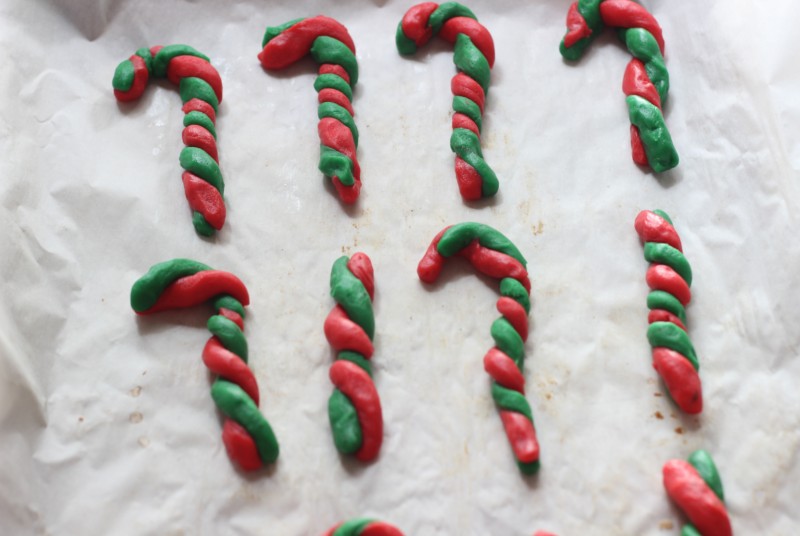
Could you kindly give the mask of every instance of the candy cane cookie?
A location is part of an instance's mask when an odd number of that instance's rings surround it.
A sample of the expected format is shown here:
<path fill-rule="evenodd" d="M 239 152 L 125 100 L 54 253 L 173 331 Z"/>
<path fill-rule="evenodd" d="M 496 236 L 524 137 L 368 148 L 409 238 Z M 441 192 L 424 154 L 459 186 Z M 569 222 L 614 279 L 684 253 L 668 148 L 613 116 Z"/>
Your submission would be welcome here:
<path fill-rule="evenodd" d="M 333 263 L 330 279 L 331 295 L 337 303 L 324 322 L 324 334 L 331 345 L 337 352 L 337 359 L 331 367 L 329 375 L 335 389 L 329 400 L 329 417 L 335 445 L 339 451 L 345 454 L 354 454 L 360 461 L 370 461 L 378 455 L 383 440 L 383 424 L 380 400 L 373 381 L 370 360 L 373 354 L 374 318 L 372 303 L 374 295 L 374 281 L 373 268 L 369 257 L 363 253 L 356 253 L 350 258 L 343 256 Z"/>
<path fill-rule="evenodd" d="M 668 215 L 661 210 L 639 212 L 635 221 L 635 229 L 644 245 L 644 257 L 650 264 L 645 278 L 651 290 L 647 298 L 649 325 L 647 335 L 652 349 L 653 365 L 663 380 L 671 397 L 681 410 L 689 414 L 701 413 L 703 404 L 701 382 L 699 376 L 699 362 L 686 330 L 685 307 L 691 299 L 692 270 L 682 251 L 681 241 Z"/>
<path fill-rule="evenodd" d="M 729 517 L 724 504 L 724 493 L 722 483 L 715 464 L 709 453 L 703 450 L 697 450 L 688 457 L 688 462 L 676 459 L 668 461 L 663 468 L 663 483 L 669 497 L 684 513 L 692 523 L 683 526 L 681 536 L 732 536 L 732 530 Z"/>
<path fill-rule="evenodd" d="M 264 69 L 279 70 L 288 67 L 309 54 L 320 64 L 314 87 L 318 93 L 318 131 L 321 142 L 319 168 L 321 172 L 330 178 L 342 202 L 349 204 L 356 203 L 361 188 L 360 167 L 357 160 L 358 132 L 353 116 L 352 93 L 358 79 L 358 69 L 354 43 L 346 28 L 336 20 L 322 15 L 311 18 L 293 20 L 276 27 L 267 27 L 258 57 Z"/>
<path fill-rule="evenodd" d="M 500 411 L 500 415 L 509 441 L 521 471 L 526 474 L 535 473 L 539 467 L 539 447 L 530 406 L 524 395 L 524 346 L 528 333 L 528 315 L 530 308 L 530 282 L 526 266 L 526 261 L 517 248 L 503 235 L 487 225 L 476 223 L 462 223 L 446 228 L 436 235 L 417 268 L 418 277 L 425 283 L 432 283 L 437 280 L 447 258 L 457 256 L 466 258 L 478 272 L 500 280 L 500 297 L 497 302 L 497 308 L 502 316 L 494 321 L 490 331 L 496 345 L 484 356 L 484 368 L 492 379 L 492 396 Z"/>
<path fill-rule="evenodd" d="M 341 523 L 329 529 L 323 536 L 403 536 L 403 533 L 395 527 L 387 523 L 367 518 L 356 518 Z"/>
<path fill-rule="evenodd" d="M 662 172 L 678 166 L 679 159 L 663 117 L 662 107 L 666 101 L 669 87 L 669 77 L 664 60 L 664 42 L 661 28 L 653 16 L 642 6 L 630 0 L 579 0 L 570 6 L 567 17 L 567 32 L 560 45 L 561 54 L 565 59 L 574 61 L 580 58 L 584 51 L 602 30 L 604 25 L 620 28 L 620 36 L 633 57 L 625 71 L 623 84 L 631 125 L 630 129 L 633 161 L 638 165 L 649 166 L 656 172 Z"/>
<path fill-rule="evenodd" d="M 186 197 L 193 214 L 193 222 L 196 232 L 204 236 L 212 236 L 225 223 L 226 211 L 223 197 L 224 184 L 219 165 L 216 138 L 216 114 L 222 98 L 222 84 L 219 74 L 205 55 L 186 45 L 171 45 L 140 49 L 128 59 L 120 63 L 116 69 L 112 82 L 116 99 L 125 102 L 137 100 L 143 93 L 150 77 L 165 78 L 178 86 L 183 105 L 184 118 L 182 138 L 185 145 L 180 154 L 179 163 L 184 170 L 182 177 Z"/>
<path fill-rule="evenodd" d="M 148 315 L 162 311 L 190 307 L 211 301 L 216 312 L 208 321 L 207 326 L 212 335 L 204 347 L 202 355 L 205 366 L 217 376 L 211 388 L 211 395 L 218 408 L 226 416 L 222 436 L 229 457 L 245 471 L 255 470 L 276 460 L 279 452 L 278 444 L 270 425 L 259 411 L 259 389 L 252 371 L 247 367 L 248 347 L 243 333 L 245 308 L 249 303 L 248 291 L 240 279 L 227 272 L 214 270 L 203 264 L 189 259 L 175 259 L 155 265 L 132 286 L 131 293 L 131 306 L 138 315 Z"/>
<path fill-rule="evenodd" d="M 489 89 L 491 71 L 495 58 L 494 43 L 489 31 L 477 21 L 476 16 L 466 7 L 453 1 L 442 4 L 426 2 L 414 6 L 407 11 L 397 28 L 396 43 L 398 51 L 405 56 L 413 54 L 436 34 L 455 46 L 454 59 L 458 72 L 451 81 L 454 114 L 452 120 L 451 150 L 455 153 L 455 173 L 462 199 L 470 201 L 496 195 L 499 185 L 496 175 L 483 158 L 480 140 L 485 99 Z"/>

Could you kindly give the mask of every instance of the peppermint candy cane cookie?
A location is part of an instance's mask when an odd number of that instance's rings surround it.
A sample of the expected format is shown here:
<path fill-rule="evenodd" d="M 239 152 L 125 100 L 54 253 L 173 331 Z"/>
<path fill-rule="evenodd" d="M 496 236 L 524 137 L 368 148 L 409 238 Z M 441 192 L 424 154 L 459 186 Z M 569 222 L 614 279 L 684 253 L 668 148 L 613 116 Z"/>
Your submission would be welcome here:
<path fill-rule="evenodd" d="M 661 210 L 639 212 L 635 222 L 635 228 L 644 246 L 644 257 L 650 264 L 646 276 L 647 283 L 651 290 L 647 298 L 649 325 L 647 335 L 652 349 L 653 365 L 663 380 L 672 398 L 681 410 L 689 414 L 701 413 L 703 404 L 701 383 L 698 372 L 699 364 L 695 351 L 686 331 L 685 307 L 691 299 L 690 287 L 692 279 L 691 267 L 683 254 L 681 241 L 668 215 Z"/>
<path fill-rule="evenodd" d="M 211 388 L 212 398 L 225 417 L 222 436 L 229 457 L 244 470 L 251 471 L 276 460 L 279 452 L 278 443 L 268 422 L 259 411 L 259 392 L 255 377 L 247 365 L 248 347 L 243 333 L 244 307 L 250 303 L 246 286 L 235 276 L 227 272 L 214 270 L 204 264 L 186 259 L 176 259 L 155 265 L 133 285 L 131 292 L 131 306 L 138 315 L 147 315 L 167 310 L 191 307 L 211 300 L 216 312 L 208 321 L 207 326 L 212 335 L 206 344 L 202 355 L 205 366 L 217 376 Z"/>
<path fill-rule="evenodd" d="M 324 536 L 403 536 L 403 533 L 395 527 L 387 523 L 367 518 L 358 518 L 343 522 L 333 527 L 326 532 Z"/>
<path fill-rule="evenodd" d="M 356 253 L 350 258 L 343 256 L 333 264 L 330 280 L 331 294 L 337 303 L 325 320 L 324 333 L 331 346 L 338 352 L 337 358 L 330 370 L 330 378 L 335 388 L 329 400 L 329 417 L 335 445 L 339 451 L 345 454 L 354 454 L 360 461 L 370 461 L 378 455 L 383 440 L 383 424 L 380 400 L 373 381 L 370 360 L 373 354 L 374 320 L 372 305 L 374 294 L 374 281 L 373 268 L 369 257 L 363 253 Z"/>
<path fill-rule="evenodd" d="M 219 166 L 215 126 L 218 107 L 222 99 L 222 84 L 219 74 L 205 55 L 186 45 L 170 45 L 139 49 L 128 59 L 118 65 L 113 78 L 114 93 L 117 100 L 124 102 L 137 100 L 143 93 L 151 76 L 158 78 L 165 78 L 178 86 L 183 105 L 184 118 L 182 138 L 185 145 L 180 154 L 179 161 L 184 170 L 182 177 L 186 197 L 193 214 L 193 222 L 196 232 L 204 236 L 210 236 L 222 228 L 227 214 L 223 198 L 224 184 Z"/>
<path fill-rule="evenodd" d="M 500 415 L 509 441 L 521 471 L 526 474 L 535 473 L 539 467 L 539 447 L 530 406 L 524 395 L 524 346 L 528 333 L 528 315 L 530 308 L 530 282 L 526 266 L 526 261 L 517 248 L 503 235 L 489 226 L 477 223 L 462 223 L 446 228 L 436 235 L 417 268 L 418 277 L 425 283 L 434 283 L 439 276 L 446 259 L 455 256 L 464 257 L 481 273 L 500 280 L 500 297 L 497 302 L 497 308 L 502 316 L 491 325 L 491 333 L 496 345 L 484 356 L 484 368 L 492 379 L 492 396 L 500 411 Z"/>
<path fill-rule="evenodd" d="M 323 16 L 317 16 L 312 18 L 292 20 L 280 26 L 267 28 L 258 57 L 263 67 L 269 70 L 278 70 L 286 68 L 309 54 L 320 64 L 314 87 L 318 93 L 318 131 L 321 142 L 319 170 L 330 178 L 341 200 L 347 204 L 356 203 L 361 188 L 360 167 L 357 160 L 358 130 L 353 119 L 352 92 L 358 80 L 358 70 L 354 43 L 346 28 L 336 20 Z"/>
<path fill-rule="evenodd" d="M 560 52 L 565 59 L 574 61 L 579 58 L 605 25 L 620 28 L 620 36 L 634 58 L 629 62 L 624 75 L 623 84 L 630 120 L 632 155 L 634 162 L 642 166 L 649 166 L 656 172 L 662 172 L 678 166 L 679 159 L 663 117 L 662 107 L 666 101 L 669 87 L 669 77 L 664 60 L 664 42 L 661 28 L 652 15 L 642 6 L 630 0 L 579 0 L 570 6 L 567 17 L 567 32 L 561 43 Z"/>
<path fill-rule="evenodd" d="M 729 517 L 724 504 L 724 493 L 722 483 L 715 464 L 709 453 L 703 450 L 697 450 L 688 457 L 688 462 L 676 459 L 668 461 L 663 468 L 663 483 L 669 497 L 684 513 L 692 523 L 683 526 L 681 536 L 732 536 L 732 530 Z"/>
<path fill-rule="evenodd" d="M 496 175 L 486 162 L 482 154 L 480 140 L 485 99 L 489 89 L 491 71 L 495 58 L 494 43 L 489 31 L 477 21 L 476 16 L 466 7 L 453 1 L 442 4 L 427 2 L 416 5 L 407 11 L 397 28 L 396 41 L 398 51 L 405 56 L 413 54 L 436 34 L 455 46 L 454 62 L 458 70 L 451 82 L 454 115 L 452 121 L 451 149 L 455 154 L 455 173 L 461 195 L 466 200 L 475 200 L 496 195 L 499 185 Z"/>

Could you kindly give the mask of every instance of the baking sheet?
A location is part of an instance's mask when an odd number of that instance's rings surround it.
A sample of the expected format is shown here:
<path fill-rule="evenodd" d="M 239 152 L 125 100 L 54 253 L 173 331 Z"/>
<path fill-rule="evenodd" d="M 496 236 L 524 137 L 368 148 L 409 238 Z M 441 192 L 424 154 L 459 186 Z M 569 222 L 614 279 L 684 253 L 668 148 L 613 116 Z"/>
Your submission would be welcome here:
<path fill-rule="evenodd" d="M 497 54 L 484 122 L 484 154 L 502 181 L 495 200 L 465 206 L 457 193 L 449 148 L 452 49 L 436 42 L 407 60 L 394 51 L 394 29 L 411 1 L 282 2 L 5 0 L 0 7 L 0 41 L 6 52 L 0 79 L 0 276 L 0 534 L 227 534 L 316 535 L 343 518 L 366 514 L 393 522 L 410 535 L 529 534 L 540 528 L 568 534 L 678 534 L 682 517 L 667 499 L 659 480 L 662 463 L 701 447 L 711 451 L 721 471 L 734 530 L 740 534 L 790 535 L 798 532 L 799 347 L 797 210 L 800 199 L 800 72 L 797 68 L 799 4 L 789 1 L 645 2 L 664 30 L 671 87 L 665 118 L 682 160 L 678 169 L 656 177 L 631 163 L 621 76 L 629 57 L 610 31 L 574 66 L 557 54 L 569 1 L 470 1 L 469 5 L 494 36 Z M 239 275 L 251 291 L 246 330 L 265 415 L 279 438 L 282 454 L 273 469 L 253 477 L 232 468 L 220 439 L 220 419 L 207 392 L 211 381 L 200 360 L 208 309 L 137 319 L 128 306 L 129 287 L 152 263 L 187 256 Z M 448 224 L 471 220 L 488 223 L 507 235 L 527 257 L 534 287 L 525 376 L 542 449 L 542 469 L 537 477 L 520 477 L 496 414 L 480 359 L 489 347 L 497 285 L 454 262 L 440 283 L 427 289 L 416 278 L 415 265 L 435 233 Z M 181 111 L 176 90 L 158 82 L 134 105 L 117 105 L 109 84 L 116 65 L 140 47 L 185 42 L 208 55 L 221 74 L 225 92 L 217 123 L 228 210 L 226 228 L 212 241 L 195 236 L 179 178 Z M 385 413 L 385 440 L 378 462 L 364 466 L 336 454 L 327 422 L 328 370 L 333 357 L 321 329 L 332 302 L 328 294 L 329 267 L 338 256 L 360 251 L 372 256 L 377 281 L 375 378 Z M 361 77 L 354 97 L 364 189 L 356 207 L 344 210 L 316 167 L 318 154 L 312 60 L 278 74 L 264 72 L 256 59 L 265 26 L 322 12 L 346 24 L 356 43 Z M 646 333 L 646 264 L 632 224 L 639 209 L 663 208 L 672 216 L 695 274 L 688 327 L 701 361 L 705 408 L 700 418 L 681 416 L 665 397 L 650 363 Z"/>

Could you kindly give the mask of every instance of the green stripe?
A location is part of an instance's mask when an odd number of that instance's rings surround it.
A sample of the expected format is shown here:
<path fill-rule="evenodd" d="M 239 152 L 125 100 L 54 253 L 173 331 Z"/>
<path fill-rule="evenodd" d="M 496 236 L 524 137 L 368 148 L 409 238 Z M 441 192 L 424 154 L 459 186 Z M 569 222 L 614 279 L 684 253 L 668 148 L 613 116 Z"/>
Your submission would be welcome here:
<path fill-rule="evenodd" d="M 692 525 L 691 524 L 687 524 L 682 527 L 682 528 L 680 536 L 702 536 L 700 532 Z"/>
<path fill-rule="evenodd" d="M 491 73 L 489 64 L 486 58 L 466 34 L 459 33 L 456 38 L 454 53 L 454 62 L 457 68 L 464 73 L 478 82 L 488 96 Z"/>
<path fill-rule="evenodd" d="M 247 364 L 248 359 L 248 346 L 247 341 L 242 331 L 236 323 L 226 317 L 219 315 L 215 315 L 210 317 L 207 323 L 207 327 L 210 332 L 217 337 L 225 348 L 238 356 Z"/>
<path fill-rule="evenodd" d="M 688 461 L 698 472 L 702 478 L 709 487 L 717 496 L 720 500 L 724 502 L 724 492 L 722 482 L 716 466 L 710 454 L 704 450 L 697 450 L 689 456 Z"/>
<path fill-rule="evenodd" d="M 452 105 L 455 112 L 460 113 L 465 115 L 475 122 L 480 132 L 482 129 L 482 119 L 480 107 L 472 100 L 462 96 L 454 96 Z"/>
<path fill-rule="evenodd" d="M 343 307 L 350 319 L 360 326 L 366 333 L 371 341 L 374 336 L 374 316 L 370 297 L 362 282 L 346 267 L 349 260 L 348 256 L 342 256 L 333 263 L 330 279 L 331 295 L 337 303 Z"/>
<path fill-rule="evenodd" d="M 671 225 L 673 225 L 673 223 L 671 219 L 668 215 L 667 213 L 662 210 L 658 209 L 654 209 L 652 212 L 659 216 L 666 221 Z"/>
<path fill-rule="evenodd" d="M 345 350 L 338 353 L 337 359 L 350 362 L 355 364 L 365 371 L 372 378 L 372 367 L 370 361 L 361 355 L 355 352 Z"/>
<path fill-rule="evenodd" d="M 651 291 L 647 297 L 647 305 L 649 309 L 662 309 L 667 311 L 678 317 L 685 325 L 686 321 L 686 315 L 684 307 L 676 297 L 664 291 L 656 290 L 658 291 Z"/>
<path fill-rule="evenodd" d="M 623 30 L 621 34 L 626 46 L 631 54 L 643 62 L 648 76 L 653 83 L 660 97 L 662 106 L 666 103 L 669 87 L 669 75 L 657 41 L 653 35 L 648 31 L 642 28 L 632 28 Z"/>
<path fill-rule="evenodd" d="M 683 278 L 690 287 L 692 280 L 692 270 L 687 260 L 682 252 L 666 243 L 649 242 L 644 244 L 644 255 L 646 260 L 652 263 L 664 264 L 669 266 Z"/>
<path fill-rule="evenodd" d="M 325 73 L 317 76 L 314 83 L 314 87 L 317 92 L 327 88 L 335 89 L 341 92 L 346 96 L 348 100 L 352 101 L 352 88 L 343 78 L 338 75 L 331 73 Z"/>
<path fill-rule="evenodd" d="M 417 47 L 413 40 L 409 38 L 403 33 L 402 21 L 397 25 L 396 36 L 396 44 L 398 51 L 401 55 L 409 55 L 413 54 L 417 51 Z"/>
<path fill-rule="evenodd" d="M 192 221 L 197 233 L 203 236 L 210 237 L 215 234 L 216 230 L 205 218 L 201 212 L 197 211 L 193 211 L 192 216 Z"/>
<path fill-rule="evenodd" d="M 216 94 L 213 89 L 206 81 L 196 77 L 185 77 L 180 80 L 179 87 L 179 93 L 184 104 L 194 98 L 197 98 L 211 105 L 216 112 L 219 106 L 219 101 Z"/>
<path fill-rule="evenodd" d="M 626 99 L 631 123 L 638 127 L 649 165 L 656 172 L 662 172 L 675 167 L 679 162 L 679 157 L 673 145 L 671 137 L 665 123 L 661 110 L 643 98 L 636 95 L 628 95 Z"/>
<path fill-rule="evenodd" d="M 502 278 L 500 285 L 500 292 L 502 296 L 510 297 L 522 305 L 527 315 L 530 311 L 530 297 L 528 292 L 520 282 L 512 278 Z"/>
<path fill-rule="evenodd" d="M 131 290 L 130 302 L 133 309 L 138 312 L 143 312 L 155 304 L 167 286 L 179 279 L 203 271 L 211 270 L 212 268 L 204 264 L 188 259 L 178 258 L 153 265 L 148 272 L 136 281 Z"/>
<path fill-rule="evenodd" d="M 510 256 L 518 261 L 525 267 L 528 263 L 513 243 L 498 231 L 487 225 L 473 222 L 466 222 L 451 226 L 442 236 L 436 249 L 442 256 L 449 257 L 456 254 L 476 239 L 485 247 L 498 251 Z"/>
<path fill-rule="evenodd" d="M 653 322 L 648 328 L 647 335 L 649 342 L 652 347 L 663 347 L 671 349 L 679 353 L 688 359 L 695 369 L 699 371 L 699 363 L 693 346 L 686 332 L 675 324 L 668 322 Z"/>
<path fill-rule="evenodd" d="M 245 428 L 254 441 L 261 459 L 263 463 L 268 464 L 274 462 L 279 454 L 279 447 L 277 441 L 270 425 L 260 412 L 252 399 L 237 385 L 222 379 L 217 379 L 211 387 L 211 395 L 221 412 Z"/>
<path fill-rule="evenodd" d="M 480 140 L 474 132 L 463 128 L 457 128 L 452 130 L 450 141 L 451 150 L 471 166 L 476 169 L 482 180 L 482 197 L 488 197 L 494 195 L 497 191 L 499 187 L 499 182 L 494 172 L 484 160 L 480 146 Z"/>
<path fill-rule="evenodd" d="M 471 10 L 464 5 L 454 2 L 447 2 L 440 5 L 434 10 L 429 18 L 428 25 L 433 31 L 434 35 L 439 33 L 443 24 L 448 20 L 455 17 L 465 17 L 477 20 L 477 18 Z"/>
<path fill-rule="evenodd" d="M 498 349 L 512 358 L 518 368 L 522 371 L 524 363 L 524 344 L 520 336 L 509 322 L 503 316 L 494 321 L 491 327 L 491 334 Z"/>
<path fill-rule="evenodd" d="M 209 116 L 202 112 L 194 110 L 187 113 L 184 117 L 183 123 L 185 127 L 192 125 L 196 125 L 200 126 L 211 133 L 211 134 L 216 140 L 216 132 L 214 123 Z"/>
<path fill-rule="evenodd" d="M 323 102 L 318 107 L 318 118 L 321 119 L 327 117 L 335 119 L 349 128 L 353 136 L 355 145 L 358 146 L 359 133 L 354 121 L 353 116 L 345 108 L 338 104 L 331 102 Z"/>
<path fill-rule="evenodd" d="M 350 79 L 350 85 L 355 86 L 358 80 L 359 72 L 356 58 L 352 51 L 342 42 L 331 37 L 325 36 L 320 36 L 315 39 L 310 50 L 312 56 L 319 64 L 335 64 L 343 67 L 348 74 Z"/>
<path fill-rule="evenodd" d="M 497 382 L 493 381 L 491 389 L 493 398 L 496 403 L 501 409 L 516 412 L 521 414 L 531 421 L 533 421 L 532 413 L 528 402 L 524 396 L 520 393 L 500 386 Z"/>
<path fill-rule="evenodd" d="M 589 37 L 583 38 L 568 48 L 564 44 L 563 38 L 560 45 L 560 52 L 565 59 L 572 61 L 579 59 L 601 31 L 603 27 L 602 19 L 600 13 L 599 6 L 602 0 L 578 0 L 578 11 L 586 21 L 588 26 L 592 31 Z"/>
<path fill-rule="evenodd" d="M 298 23 L 304 20 L 304 18 L 298 18 L 278 26 L 272 27 L 267 27 L 262 41 L 262 49 L 270 41 L 286 30 Z"/>
<path fill-rule="evenodd" d="M 133 63 L 128 58 L 120 63 L 116 67 L 112 81 L 112 86 L 115 90 L 122 91 L 129 91 L 132 86 L 135 79 L 135 69 Z"/>
<path fill-rule="evenodd" d="M 344 154 L 334 149 L 321 144 L 320 147 L 320 158 L 318 168 L 321 172 L 330 178 L 337 177 L 342 184 L 346 186 L 351 186 L 355 184 L 354 169 L 354 165 L 351 159 Z"/>
<path fill-rule="evenodd" d="M 180 165 L 184 169 L 208 182 L 222 194 L 224 193 L 224 183 L 220 169 L 217 163 L 210 155 L 200 148 L 192 147 L 184 147 L 179 156 Z"/>
<path fill-rule="evenodd" d="M 328 401 L 328 413 L 334 441 L 336 447 L 341 453 L 348 454 L 354 453 L 362 446 L 363 436 L 356 410 L 352 403 L 347 396 L 338 389 L 334 390 Z"/>
<path fill-rule="evenodd" d="M 521 472 L 526 475 L 532 475 L 538 472 L 540 466 L 540 462 L 541 461 L 537 460 L 533 462 L 524 463 L 517 460 L 517 464 Z"/>
<path fill-rule="evenodd" d="M 153 58 L 152 70 L 155 77 L 164 78 L 166 75 L 168 65 L 171 60 L 176 57 L 185 55 L 197 57 L 209 62 L 209 58 L 192 47 L 191 46 L 179 44 L 164 46 Z"/>
<path fill-rule="evenodd" d="M 214 308 L 218 311 L 223 308 L 233 311 L 237 313 L 244 319 L 245 317 L 245 310 L 243 305 L 239 301 L 232 297 L 227 295 L 223 295 L 215 299 L 214 304 Z"/>
<path fill-rule="evenodd" d="M 375 521 L 374 519 L 364 518 L 358 518 L 346 521 L 339 526 L 332 536 L 360 536 L 361 532 L 371 523 Z"/>

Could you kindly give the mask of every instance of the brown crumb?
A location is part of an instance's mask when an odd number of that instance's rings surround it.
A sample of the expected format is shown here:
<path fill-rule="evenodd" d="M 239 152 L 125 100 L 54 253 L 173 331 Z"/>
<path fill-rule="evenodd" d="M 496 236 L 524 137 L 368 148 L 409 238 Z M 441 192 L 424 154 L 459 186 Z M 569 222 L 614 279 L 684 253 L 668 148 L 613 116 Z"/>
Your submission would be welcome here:
<path fill-rule="evenodd" d="M 78 419 L 79 422 L 84 422 L 84 417 L 82 416 L 81 415 Z"/>
<path fill-rule="evenodd" d="M 130 390 L 130 395 L 133 397 L 137 397 L 141 394 L 142 388 L 141 386 L 136 386 L 136 387 Z"/>
<path fill-rule="evenodd" d="M 664 418 L 663 414 L 659 411 L 656 411 L 654 415 L 657 419 L 661 420 L 665 419 Z"/>
<path fill-rule="evenodd" d="M 654 393 L 654 396 L 657 397 L 662 397 L 663 395 L 662 393 L 658 392 Z"/>
<path fill-rule="evenodd" d="M 675 433 L 680 434 L 678 435 L 683 434 L 683 430 L 682 427 L 678 427 L 676 428 L 675 429 Z"/>
<path fill-rule="evenodd" d="M 670 520 L 664 520 L 659 523 L 659 529 L 664 530 L 670 530 L 674 528 L 674 523 Z"/>
<path fill-rule="evenodd" d="M 139 412 L 135 412 L 130 414 L 129 418 L 130 422 L 134 423 L 138 423 L 142 421 L 143 419 L 143 415 Z"/>
<path fill-rule="evenodd" d="M 551 400 L 552 398 L 552 394 L 550 393 L 545 393 L 545 396 L 547 400 Z"/>
<path fill-rule="evenodd" d="M 141 445 L 139 446 L 146 448 L 148 445 L 149 447 L 150 442 L 149 438 L 145 437 L 140 437 L 138 441 L 138 443 Z"/>

